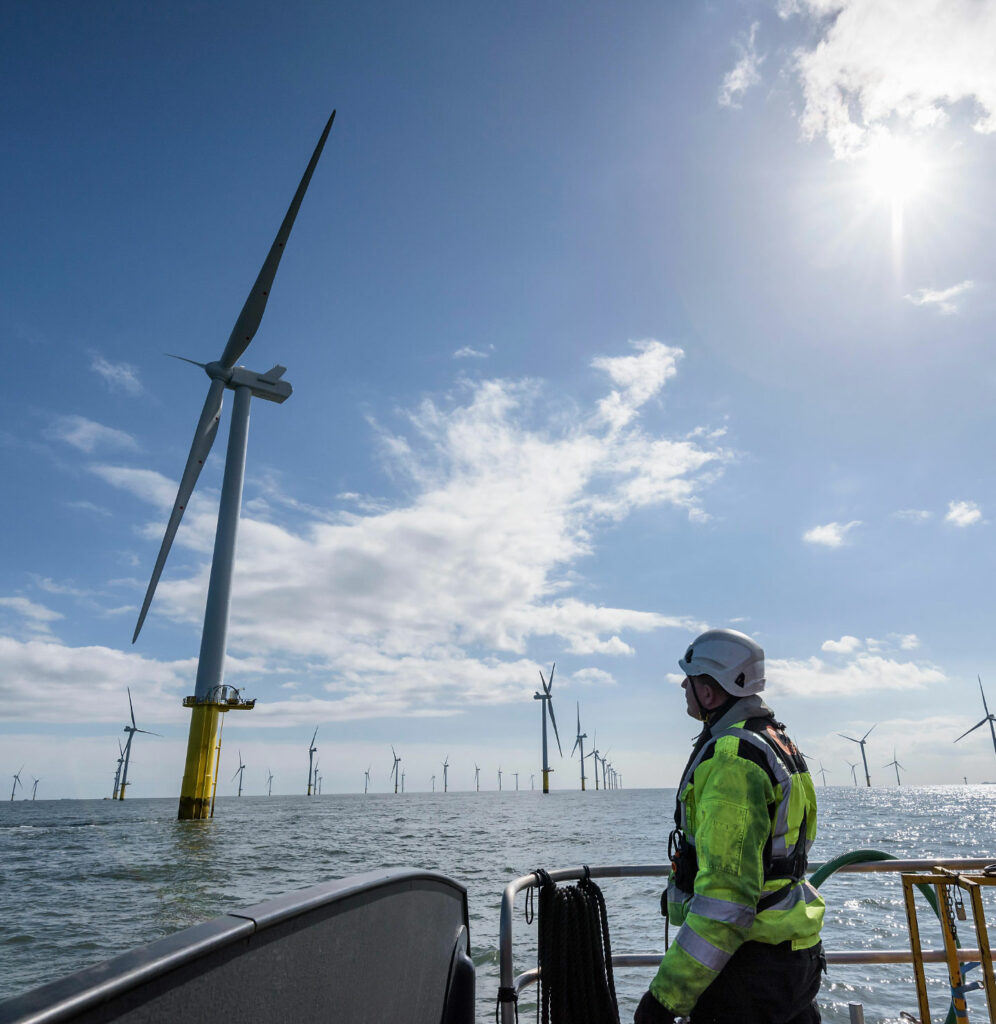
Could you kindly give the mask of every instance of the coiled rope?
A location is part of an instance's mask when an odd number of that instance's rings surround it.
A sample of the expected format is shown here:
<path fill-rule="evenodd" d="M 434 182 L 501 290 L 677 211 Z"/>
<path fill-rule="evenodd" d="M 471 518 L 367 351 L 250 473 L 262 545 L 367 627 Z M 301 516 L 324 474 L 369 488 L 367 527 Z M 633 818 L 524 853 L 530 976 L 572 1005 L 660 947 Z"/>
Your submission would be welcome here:
<path fill-rule="evenodd" d="M 540 888 L 539 899 L 538 950 L 540 994 L 538 1000 L 542 1024 L 620 1024 L 611 959 L 611 946 L 605 902 L 601 890 L 591 879 L 588 867 L 584 866 L 584 877 L 575 885 L 560 887 L 544 872 L 536 872 Z"/>

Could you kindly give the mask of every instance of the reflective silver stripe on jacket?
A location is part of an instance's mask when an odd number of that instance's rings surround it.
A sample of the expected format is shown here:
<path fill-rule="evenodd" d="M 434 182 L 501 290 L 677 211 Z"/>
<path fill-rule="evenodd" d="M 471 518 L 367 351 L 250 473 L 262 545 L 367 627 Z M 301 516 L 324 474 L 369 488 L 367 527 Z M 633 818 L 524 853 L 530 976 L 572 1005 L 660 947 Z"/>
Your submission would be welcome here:
<path fill-rule="evenodd" d="M 709 942 L 684 923 L 679 931 L 675 941 L 677 945 L 681 946 L 691 957 L 704 966 L 718 973 L 728 962 L 732 954 L 728 953 Z"/>
<path fill-rule="evenodd" d="M 696 894 L 692 899 L 686 909 L 686 914 L 695 914 L 713 920 L 749 929 L 753 923 L 757 911 L 752 907 L 717 898 Z"/>
<path fill-rule="evenodd" d="M 763 913 L 770 911 L 788 911 L 800 903 L 812 903 L 820 899 L 818 892 L 808 881 L 804 881 L 792 887 L 790 891 L 780 900 L 764 909 Z"/>
<path fill-rule="evenodd" d="M 672 879 L 669 879 L 667 891 L 667 900 L 669 904 L 683 904 L 692 898 L 692 894 L 680 889 Z"/>

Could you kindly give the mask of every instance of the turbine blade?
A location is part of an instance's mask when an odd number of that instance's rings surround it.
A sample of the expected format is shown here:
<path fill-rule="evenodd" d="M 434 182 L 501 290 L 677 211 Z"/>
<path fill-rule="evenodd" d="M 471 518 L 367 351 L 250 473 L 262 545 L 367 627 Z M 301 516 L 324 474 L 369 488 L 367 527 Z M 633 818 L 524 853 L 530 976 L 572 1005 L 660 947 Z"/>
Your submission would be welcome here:
<path fill-rule="evenodd" d="M 206 364 L 181 356 L 169 353 L 165 353 L 166 356 L 180 361 L 184 361 L 201 368 L 205 368 Z"/>
<path fill-rule="evenodd" d="M 313 747 L 314 746 L 314 742 L 317 735 L 317 730 L 317 726 L 313 734 L 312 740 L 309 746 Z"/>
<path fill-rule="evenodd" d="M 875 728 L 878 723 L 874 723 L 873 726 L 869 728 L 869 729 L 864 735 L 861 742 L 863 742 L 874 728 Z"/>
<path fill-rule="evenodd" d="M 156 736 L 162 738 L 162 734 L 158 734 L 147 730 L 137 729 L 134 731 L 141 733 Z"/>
<path fill-rule="evenodd" d="M 221 364 L 227 369 L 232 369 L 254 337 L 262 318 L 274 277 L 298 211 L 333 123 L 335 115 L 333 111 L 321 136 L 264 263 L 233 329 L 220 359 Z"/>
<path fill-rule="evenodd" d="M 577 749 L 580 742 L 580 738 L 579 736 L 576 740 L 574 745 L 571 751 L 571 755 L 573 758 L 573 754 Z"/>
<path fill-rule="evenodd" d="M 133 636 L 132 644 L 136 642 L 147 614 L 174 538 L 197 480 L 215 439 L 222 405 L 224 382 L 213 379 L 199 420 L 175 501 Z"/>
<path fill-rule="evenodd" d="M 552 692 L 552 685 L 554 677 L 555 669 L 555 663 L 553 663 L 551 668 L 551 672 L 549 680 L 548 688 L 548 692 Z"/>
<path fill-rule="evenodd" d="M 955 740 L 952 742 L 958 742 L 962 738 L 983 725 L 990 719 L 986 718 L 981 721 L 961 735 Z"/>
<path fill-rule="evenodd" d="M 137 728 L 134 714 L 132 701 L 130 693 L 130 686 L 127 689 L 131 719 L 133 728 Z"/>
<path fill-rule="evenodd" d="M 979 674 L 978 679 L 980 687 L 980 692 L 982 696 L 983 703 L 987 716 L 989 715 L 988 707 L 987 706 L 983 688 L 981 682 L 981 677 Z"/>
<path fill-rule="evenodd" d="M 562 758 L 562 750 L 560 742 L 552 703 L 552 699 L 547 702 L 551 720 L 554 730 L 560 755 Z"/>

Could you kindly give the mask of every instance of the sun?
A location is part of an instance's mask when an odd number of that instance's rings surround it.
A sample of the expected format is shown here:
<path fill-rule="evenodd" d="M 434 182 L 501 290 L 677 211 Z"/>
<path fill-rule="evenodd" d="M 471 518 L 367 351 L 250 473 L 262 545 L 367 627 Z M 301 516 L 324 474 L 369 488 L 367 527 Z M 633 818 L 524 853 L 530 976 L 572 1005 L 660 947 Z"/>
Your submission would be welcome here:
<path fill-rule="evenodd" d="M 924 194 L 930 182 L 931 172 L 930 163 L 924 150 L 911 139 L 884 134 L 874 140 L 867 148 L 861 158 L 863 164 L 861 177 L 863 186 L 873 199 L 901 208 L 916 200 Z"/>

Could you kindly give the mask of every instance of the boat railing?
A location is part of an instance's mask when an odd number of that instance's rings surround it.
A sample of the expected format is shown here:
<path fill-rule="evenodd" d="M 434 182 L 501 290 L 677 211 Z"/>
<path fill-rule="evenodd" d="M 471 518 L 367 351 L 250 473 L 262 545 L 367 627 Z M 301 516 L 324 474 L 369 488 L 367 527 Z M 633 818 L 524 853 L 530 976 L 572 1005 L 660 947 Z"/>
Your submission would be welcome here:
<path fill-rule="evenodd" d="M 539 876 L 534 872 L 517 878 L 507 885 L 503 893 L 500 914 L 499 957 L 500 991 L 499 1004 L 501 1024 L 516 1024 L 516 1000 L 521 992 L 539 980 L 540 971 L 537 966 L 516 975 L 513 957 L 513 921 L 517 894 L 540 885 Z M 837 867 L 836 872 L 857 873 L 895 873 L 928 871 L 938 866 L 955 871 L 982 870 L 994 861 L 993 855 L 986 858 L 901 859 L 857 861 Z M 587 876 L 593 879 L 620 878 L 666 878 L 670 873 L 670 865 L 611 865 L 607 866 L 583 866 L 546 871 L 546 877 L 555 882 L 572 882 Z M 843 965 L 912 963 L 912 949 L 878 950 L 866 949 L 855 951 L 824 951 L 828 964 Z M 663 955 L 660 951 L 645 953 L 613 953 L 611 960 L 613 968 L 657 968 Z M 944 963 L 946 954 L 943 949 L 924 949 L 922 953 L 925 963 Z M 959 961 L 971 962 L 980 960 L 980 950 L 958 949 Z M 813 862 L 807 870 L 811 876 L 825 866 L 826 862 Z"/>

